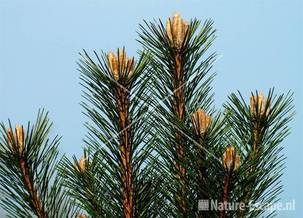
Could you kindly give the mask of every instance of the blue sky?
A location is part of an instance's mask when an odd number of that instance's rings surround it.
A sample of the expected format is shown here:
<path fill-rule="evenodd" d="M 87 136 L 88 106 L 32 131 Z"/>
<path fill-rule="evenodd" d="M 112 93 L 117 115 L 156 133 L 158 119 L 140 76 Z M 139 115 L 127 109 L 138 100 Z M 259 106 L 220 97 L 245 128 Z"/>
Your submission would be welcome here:
<path fill-rule="evenodd" d="M 280 212 L 278 217 L 300 217 L 303 203 L 302 172 L 303 163 L 302 132 L 303 105 L 302 101 L 303 45 L 303 3 L 299 0 L 233 0 L 229 1 L 209 0 L 155 0 L 145 1 L 135 0 L 131 1 L 101 0 L 54 0 L 34 1 L 0 0 L 0 120 L 5 121 L 9 117 L 14 122 L 24 122 L 34 119 L 39 108 L 44 107 L 50 111 L 50 116 L 54 124 L 53 132 L 62 136 L 61 153 L 80 155 L 85 130 L 82 124 L 85 120 L 79 103 L 81 99 L 81 90 L 76 62 L 79 57 L 78 52 L 84 49 L 109 51 L 125 45 L 129 55 L 135 55 L 140 46 L 136 41 L 138 25 L 144 19 L 160 18 L 165 19 L 177 11 L 187 19 L 195 17 L 202 20 L 211 17 L 214 21 L 218 36 L 212 49 L 216 50 L 220 57 L 214 69 L 218 74 L 214 83 L 215 103 L 219 107 L 226 101 L 227 95 L 234 91 L 239 90 L 247 97 L 251 90 L 262 90 L 266 93 L 271 86 L 276 88 L 278 94 L 292 89 L 295 94 L 296 118 L 291 124 L 292 133 L 283 143 L 287 157 L 285 173 L 283 177 L 284 191 L 281 202 L 296 200 L 296 211 Z"/>

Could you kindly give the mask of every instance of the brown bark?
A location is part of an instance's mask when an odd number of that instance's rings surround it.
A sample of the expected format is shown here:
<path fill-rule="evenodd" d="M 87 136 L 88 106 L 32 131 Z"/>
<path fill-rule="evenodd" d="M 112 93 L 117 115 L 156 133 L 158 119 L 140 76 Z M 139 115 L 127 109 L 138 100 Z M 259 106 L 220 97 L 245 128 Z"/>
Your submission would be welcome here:
<path fill-rule="evenodd" d="M 123 186 L 122 191 L 122 197 L 124 216 L 126 218 L 130 218 L 134 217 L 134 189 L 133 184 L 132 153 L 132 146 L 130 140 L 130 129 L 128 128 L 130 123 L 129 118 L 129 102 L 127 90 L 123 87 L 117 87 L 117 101 L 119 113 L 119 117 L 120 137 L 120 152 L 121 158 L 122 182 Z"/>
<path fill-rule="evenodd" d="M 19 159 L 19 163 L 21 171 L 23 178 L 24 183 L 26 188 L 29 193 L 31 202 L 34 208 L 36 215 L 40 218 L 46 218 L 48 217 L 45 211 L 40 198 L 39 197 L 37 190 L 34 185 L 29 173 L 29 168 L 25 159 L 22 155 Z"/>
<path fill-rule="evenodd" d="M 184 147 L 184 136 L 180 131 L 176 130 L 176 143 L 177 141 L 176 147 L 177 157 L 178 159 L 176 165 L 177 175 L 176 175 L 179 180 L 181 185 L 179 189 L 176 194 L 176 202 L 178 206 L 181 211 L 181 213 L 185 215 L 187 212 L 187 203 L 186 194 L 187 190 L 186 179 L 186 169 L 178 162 L 184 163 L 185 154 Z M 173 83 L 174 91 L 173 95 L 174 99 L 174 106 L 173 104 L 174 111 L 179 121 L 184 122 L 185 118 L 185 107 L 184 84 L 184 76 L 182 68 L 183 69 L 181 56 L 178 52 L 175 57 L 175 74 L 173 78 Z"/>
<path fill-rule="evenodd" d="M 224 218 L 227 217 L 225 207 L 228 202 L 230 189 L 230 175 L 226 175 L 224 179 L 224 183 L 223 196 L 222 200 L 224 208 L 220 212 L 220 218 Z"/>

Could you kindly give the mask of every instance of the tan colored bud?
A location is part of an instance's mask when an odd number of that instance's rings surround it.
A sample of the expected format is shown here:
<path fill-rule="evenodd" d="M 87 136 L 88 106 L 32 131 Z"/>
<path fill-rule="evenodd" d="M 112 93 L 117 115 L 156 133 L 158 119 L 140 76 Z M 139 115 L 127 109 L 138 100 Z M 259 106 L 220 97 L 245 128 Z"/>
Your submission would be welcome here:
<path fill-rule="evenodd" d="M 234 170 L 238 170 L 240 166 L 241 162 L 241 159 L 239 155 L 236 155 L 234 167 Z"/>
<path fill-rule="evenodd" d="M 14 138 L 13 132 L 11 128 L 8 128 L 7 131 L 7 136 L 8 142 L 11 146 L 13 144 Z"/>
<path fill-rule="evenodd" d="M 225 151 L 223 155 L 223 164 L 225 169 L 227 170 L 231 170 L 233 164 L 235 153 L 235 149 L 232 145 L 231 147 L 228 147 Z"/>
<path fill-rule="evenodd" d="M 186 36 L 187 31 L 189 26 L 189 24 L 181 18 L 180 14 L 176 13 L 171 20 L 171 18 L 170 18 L 167 20 L 166 25 L 166 29 L 167 35 L 171 42 L 174 46 L 175 47 L 179 49 L 181 48 Z"/>
<path fill-rule="evenodd" d="M 168 37 L 171 42 L 173 42 L 172 27 L 171 21 L 170 18 L 166 21 L 166 32 Z"/>
<path fill-rule="evenodd" d="M 127 69 L 126 71 L 128 75 L 128 79 L 129 78 L 132 76 L 134 68 L 135 63 L 134 58 L 129 58 L 127 59 L 127 63 L 126 65 Z"/>
<path fill-rule="evenodd" d="M 23 150 L 25 145 L 24 130 L 22 125 L 16 125 L 15 130 L 15 136 L 11 128 L 9 128 L 7 129 L 7 133 L 8 141 L 9 145 L 12 145 L 17 146 L 19 152 L 21 153 Z M 17 144 L 14 144 L 15 143 Z"/>
<path fill-rule="evenodd" d="M 112 52 L 110 52 L 108 53 L 108 57 L 109 65 L 111 72 L 116 80 L 118 80 L 120 75 L 120 72 L 126 74 L 128 78 L 132 75 L 135 63 L 134 60 L 134 58 L 128 58 L 124 49 L 119 49 L 118 51 L 118 55 L 116 55 Z"/>
<path fill-rule="evenodd" d="M 113 75 L 116 81 L 117 79 L 118 81 L 119 75 L 119 68 L 117 56 L 112 52 L 109 52 L 108 55 L 109 66 L 112 74 L 113 74 Z"/>
<path fill-rule="evenodd" d="M 122 68 L 122 70 L 126 67 L 127 61 L 127 57 L 126 53 L 124 49 L 118 49 L 118 53 L 119 59 L 118 61 L 120 65 L 120 68 Z"/>
<path fill-rule="evenodd" d="M 132 75 L 134 67 L 134 58 L 128 58 L 124 49 L 119 49 L 119 60 L 120 68 L 122 71 L 123 72 L 127 74 L 128 76 L 128 78 Z"/>
<path fill-rule="evenodd" d="M 203 111 L 200 107 L 197 111 L 192 114 L 192 123 L 195 134 L 200 135 L 200 134 L 204 134 L 208 129 L 211 122 L 211 116 L 207 115 L 204 110 Z"/>
<path fill-rule="evenodd" d="M 84 214 L 78 214 L 76 218 L 86 218 L 88 217 Z"/>
<path fill-rule="evenodd" d="M 234 147 L 233 146 L 229 146 L 225 151 L 223 155 L 223 164 L 224 168 L 228 171 L 233 171 L 239 169 L 241 163 L 240 162 L 240 156 L 236 154 L 236 151 Z"/>
<path fill-rule="evenodd" d="M 253 115 L 260 114 L 260 115 L 264 115 L 264 114 L 268 115 L 269 111 L 269 108 L 266 109 L 266 105 L 267 101 L 263 94 L 264 93 L 260 93 L 256 96 L 251 96 L 250 99 L 250 110 Z"/>
<path fill-rule="evenodd" d="M 87 168 L 88 163 L 86 162 L 88 162 L 87 158 L 83 157 L 82 156 L 78 162 L 78 168 L 80 172 L 85 172 Z"/>
<path fill-rule="evenodd" d="M 22 151 L 24 147 L 24 131 L 23 126 L 20 125 L 16 125 L 16 132 L 17 142 L 19 149 L 19 151 Z"/>

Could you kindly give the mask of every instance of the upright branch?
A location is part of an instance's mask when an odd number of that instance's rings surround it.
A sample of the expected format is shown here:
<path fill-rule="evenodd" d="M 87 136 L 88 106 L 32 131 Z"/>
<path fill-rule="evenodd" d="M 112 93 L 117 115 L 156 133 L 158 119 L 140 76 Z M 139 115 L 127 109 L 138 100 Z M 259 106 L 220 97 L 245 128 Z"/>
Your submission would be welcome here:
<path fill-rule="evenodd" d="M 93 217 L 99 217 L 103 216 L 101 214 L 105 215 L 104 209 L 99 205 L 98 198 L 96 190 L 97 189 L 96 184 L 95 177 L 90 173 L 90 169 L 94 163 L 90 163 L 90 162 L 86 153 L 85 151 L 84 154 L 79 160 L 75 160 L 75 166 L 77 173 L 77 175 L 72 175 L 78 180 L 78 184 L 83 188 L 79 189 L 79 193 L 82 189 L 84 189 L 84 193 L 81 195 L 85 197 L 83 198 L 85 199 L 77 198 L 80 202 L 82 199 L 82 204 L 90 204 L 90 208 L 85 208 L 88 210 L 95 216 Z M 79 217 L 86 217 L 86 215 L 80 213 Z M 85 203 L 83 201 L 87 201 Z"/>
<path fill-rule="evenodd" d="M 134 186 L 133 182 L 132 155 L 133 151 L 131 137 L 131 127 L 129 126 L 131 123 L 129 115 L 129 91 L 127 87 L 123 86 L 128 78 L 132 75 L 134 66 L 134 58 L 128 59 L 124 50 L 118 50 L 117 56 L 111 52 L 108 55 L 108 59 L 110 68 L 115 80 L 116 80 L 122 84 L 115 87 L 115 95 L 118 113 L 119 123 L 119 140 L 120 144 L 119 147 L 121 160 L 120 164 L 121 168 L 121 180 L 123 185 L 122 196 L 124 215 L 125 218 L 130 218 L 134 216 Z"/>
<path fill-rule="evenodd" d="M 197 167 L 196 174 L 196 180 L 199 184 L 204 185 L 205 185 L 205 181 L 209 175 L 207 175 L 207 168 L 205 164 L 206 162 L 206 153 L 205 151 L 210 149 L 207 142 L 207 137 L 212 119 L 210 115 L 206 114 L 206 113 L 202 108 L 198 108 L 192 115 L 192 126 L 193 130 L 194 138 L 198 142 L 200 147 L 196 146 L 195 147 L 196 152 L 197 156 L 195 164 L 194 162 L 196 169 Z M 206 199 L 209 197 L 200 191 L 197 192 L 198 198 L 199 199 Z"/>
<path fill-rule="evenodd" d="M 150 213 L 158 214 L 157 210 L 152 211 L 153 198 L 146 194 L 149 191 L 154 190 L 154 185 L 149 185 L 152 179 L 151 168 L 145 164 L 151 151 L 151 142 L 149 139 L 149 132 L 147 112 L 149 99 L 147 95 L 148 74 L 146 73 L 147 69 L 148 57 L 146 53 L 140 54 L 140 58 L 135 61 L 134 58 L 128 58 L 124 49 L 118 49 L 116 53 L 111 52 L 103 53 L 100 57 L 95 51 L 96 61 L 91 58 L 85 51 L 79 64 L 84 88 L 84 97 L 86 101 L 82 103 L 87 115 L 92 122 L 87 122 L 88 134 L 85 143 L 90 151 L 91 162 L 86 173 L 92 177 L 91 183 L 95 183 L 94 187 L 99 187 L 95 190 L 97 197 L 97 202 L 100 207 L 107 217 L 121 217 L 130 218 L 139 216 L 144 218 L 151 217 Z M 77 183 L 72 176 L 68 177 L 67 182 L 75 194 L 76 190 L 72 185 Z M 94 216 L 94 212 L 86 209 L 92 207 L 84 202 L 82 205 L 86 211 L 90 216 Z M 79 188 L 85 192 L 85 187 Z M 74 174 L 75 169 L 71 168 Z M 81 196 L 75 195 L 76 198 Z"/>
<path fill-rule="evenodd" d="M 154 119 L 160 121 L 161 125 L 156 131 L 161 135 L 161 139 L 156 140 L 158 144 L 156 149 L 167 164 L 163 170 L 165 174 L 169 175 L 168 190 L 169 201 L 173 201 L 176 211 L 172 211 L 172 216 L 178 216 L 185 217 L 194 216 L 197 212 L 196 208 L 193 203 L 196 200 L 194 188 L 189 178 L 193 173 L 191 167 L 193 166 L 191 157 L 194 152 L 192 149 L 192 143 L 190 127 L 191 115 L 197 108 L 201 107 L 208 110 L 212 101 L 209 93 L 211 89 L 208 85 L 212 82 L 212 77 L 206 77 L 212 66 L 212 64 L 215 59 L 215 55 L 213 54 L 203 60 L 202 56 L 213 42 L 214 38 L 214 31 L 211 26 L 213 21 L 206 21 L 201 29 L 197 32 L 200 22 L 192 19 L 189 23 L 182 19 L 179 14 L 175 14 L 173 17 L 168 19 L 164 25 L 161 21 L 159 23 L 145 22 L 146 26 L 141 26 L 142 34 L 140 34 L 142 45 L 152 54 L 151 63 L 154 76 L 154 95 L 157 99 L 155 105 L 156 111 L 158 112 Z"/>
<path fill-rule="evenodd" d="M 225 171 L 223 183 L 223 187 L 222 200 L 223 208 L 221 208 L 220 213 L 220 218 L 224 218 L 228 217 L 227 214 L 227 206 L 229 202 L 232 188 L 234 182 L 235 176 L 235 171 L 239 170 L 240 164 L 240 157 L 236 152 L 235 147 L 231 146 L 229 146 L 225 151 L 223 155 L 223 166 Z"/>
<path fill-rule="evenodd" d="M 13 132 L 11 127 L 7 129 L 8 144 L 12 147 L 13 155 L 15 155 L 15 157 L 18 163 L 19 168 L 21 172 L 23 182 L 26 189 L 28 191 L 30 202 L 34 210 L 36 215 L 40 218 L 46 218 L 48 217 L 44 209 L 44 207 L 41 200 L 34 183 L 32 175 L 33 175 L 33 172 L 30 172 L 30 167 L 28 163 L 27 156 L 25 148 L 25 139 L 24 135 L 25 135 L 23 126 L 21 125 L 16 125 L 15 131 L 15 135 Z"/>
<path fill-rule="evenodd" d="M 267 123 L 268 116 L 270 112 L 270 101 L 267 101 L 262 92 L 250 96 L 250 103 L 249 107 L 251 127 L 250 133 L 251 137 L 251 147 L 248 152 L 248 159 L 256 164 L 251 164 L 247 170 L 247 174 L 250 176 L 249 185 L 244 188 L 244 204 L 248 204 L 253 194 L 254 188 L 257 185 L 258 175 L 253 173 L 257 170 L 258 154 L 262 154 L 263 150 L 262 145 L 264 137 L 265 131 L 270 127 Z M 241 210 L 239 214 L 244 214 L 246 210 Z"/>
<path fill-rule="evenodd" d="M 69 193 L 81 206 L 83 208 L 93 217 L 103 217 L 107 214 L 103 206 L 99 201 L 98 192 L 102 184 L 98 184 L 98 177 L 104 172 L 99 172 L 95 170 L 95 165 L 99 163 L 94 160 L 89 159 L 88 151 L 85 148 L 84 154 L 79 160 L 74 156 L 73 161 L 68 160 L 65 156 L 61 161 L 59 171 L 61 175 L 66 180 L 64 185 L 68 187 Z M 78 214 L 77 218 L 88 217 L 82 213 Z M 107 193 L 101 193 L 104 195 Z"/>
<path fill-rule="evenodd" d="M 32 127 L 29 122 L 26 130 L 22 125 L 18 125 L 13 129 L 10 125 L 1 124 L 1 131 L 2 135 L 0 143 L 0 175 L 1 203 L 4 208 L 10 215 L 24 218 L 29 217 L 33 217 L 46 218 L 50 217 L 54 218 L 74 216 L 76 211 L 61 185 L 61 180 L 56 174 L 56 163 L 58 152 L 57 147 L 59 143 L 59 139 L 57 136 L 52 140 L 48 138 L 51 125 L 46 113 L 43 111 L 38 113 L 37 121 Z M 59 208 L 65 208 L 65 210 L 59 210 Z"/>
<path fill-rule="evenodd" d="M 166 24 L 166 29 L 171 45 L 173 49 L 173 54 L 174 58 L 172 67 L 173 71 L 171 77 L 172 77 L 173 93 L 172 101 L 173 111 L 178 120 L 178 122 L 183 123 L 185 122 L 185 114 L 186 112 L 184 86 L 186 85 L 185 82 L 184 67 L 182 58 L 183 54 L 183 43 L 187 34 L 188 28 L 188 23 L 181 18 L 179 14 L 175 14 L 173 18 L 168 20 Z M 177 128 L 175 133 L 176 139 L 175 138 L 176 143 L 175 147 L 177 155 L 176 166 L 177 177 L 179 180 L 180 185 L 179 189 L 176 194 L 176 200 L 183 215 L 187 213 L 187 199 L 186 195 L 187 191 L 186 170 L 183 164 L 185 161 L 184 136 Z"/>
<path fill-rule="evenodd" d="M 237 197 L 237 202 L 245 203 L 246 207 L 238 210 L 236 215 L 241 217 L 246 216 L 251 216 L 253 217 L 260 216 L 266 211 L 247 207 L 249 202 L 253 203 L 261 201 L 268 206 L 275 202 L 281 192 L 282 188 L 280 179 L 284 165 L 285 156 L 281 153 L 283 148 L 280 144 L 289 133 L 289 129 L 288 124 L 292 118 L 293 114 L 292 95 L 291 93 L 279 95 L 281 96 L 274 95 L 274 90 L 270 89 L 266 97 L 261 93 L 252 94 L 249 100 L 249 105 L 239 92 L 239 97 L 233 94 L 229 97 L 231 102 L 226 105 L 228 121 L 230 125 L 234 141 L 238 144 L 243 162 L 239 176 L 238 186 L 233 195 Z M 277 212 L 271 211 L 270 216 L 274 215 Z"/>
<path fill-rule="evenodd" d="M 256 153 L 259 148 L 259 144 L 262 143 L 262 136 L 264 133 L 267 127 L 264 122 L 270 111 L 270 107 L 269 103 L 264 96 L 262 92 L 257 95 L 252 95 L 250 98 L 250 112 L 252 119 L 252 142 L 253 140 L 252 147 L 252 154 Z"/>

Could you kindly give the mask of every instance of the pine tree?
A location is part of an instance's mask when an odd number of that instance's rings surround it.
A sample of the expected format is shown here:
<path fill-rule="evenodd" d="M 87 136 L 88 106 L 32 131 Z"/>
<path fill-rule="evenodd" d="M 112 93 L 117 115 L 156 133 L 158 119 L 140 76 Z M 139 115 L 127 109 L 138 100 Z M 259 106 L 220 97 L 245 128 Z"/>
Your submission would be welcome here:
<path fill-rule="evenodd" d="M 143 49 L 138 53 L 139 59 L 127 57 L 124 47 L 116 52 L 93 52 L 93 56 L 84 50 L 78 63 L 81 76 L 81 84 L 84 89 L 82 106 L 88 120 L 85 124 L 88 133 L 84 140 L 85 146 L 82 157 L 58 158 L 58 147 L 60 138 L 49 139 L 48 134 L 51 126 L 46 112 L 40 111 L 34 125 L 28 124 L 27 128 L 17 124 L 14 130 L 10 123 L 1 125 L 0 158 L 0 179 L 1 205 L 7 212 L 9 217 L 37 217 L 41 218 L 60 217 L 144 218 L 157 217 L 271 217 L 276 216 L 276 211 L 267 212 L 265 208 L 253 208 L 254 204 L 270 205 L 278 201 L 282 186 L 280 178 L 283 172 L 285 158 L 281 143 L 290 132 L 288 125 L 293 116 L 292 93 L 277 95 L 272 88 L 265 97 L 261 91 L 252 92 L 250 98 L 245 99 L 240 92 L 231 94 L 221 110 L 216 108 L 213 102 L 214 96 L 211 84 L 215 75 L 211 70 L 216 60 L 216 54 L 210 50 L 216 36 L 212 20 L 207 20 L 202 24 L 197 18 L 186 22 L 178 13 L 164 23 L 160 20 L 151 22 L 146 21 L 140 26 L 139 39 Z M 239 203 L 243 205 L 232 209 L 228 208 L 229 203 Z M 206 208 L 199 208 L 199 201 L 207 202 Z M 217 208 L 210 207 L 210 202 L 216 202 Z"/>

